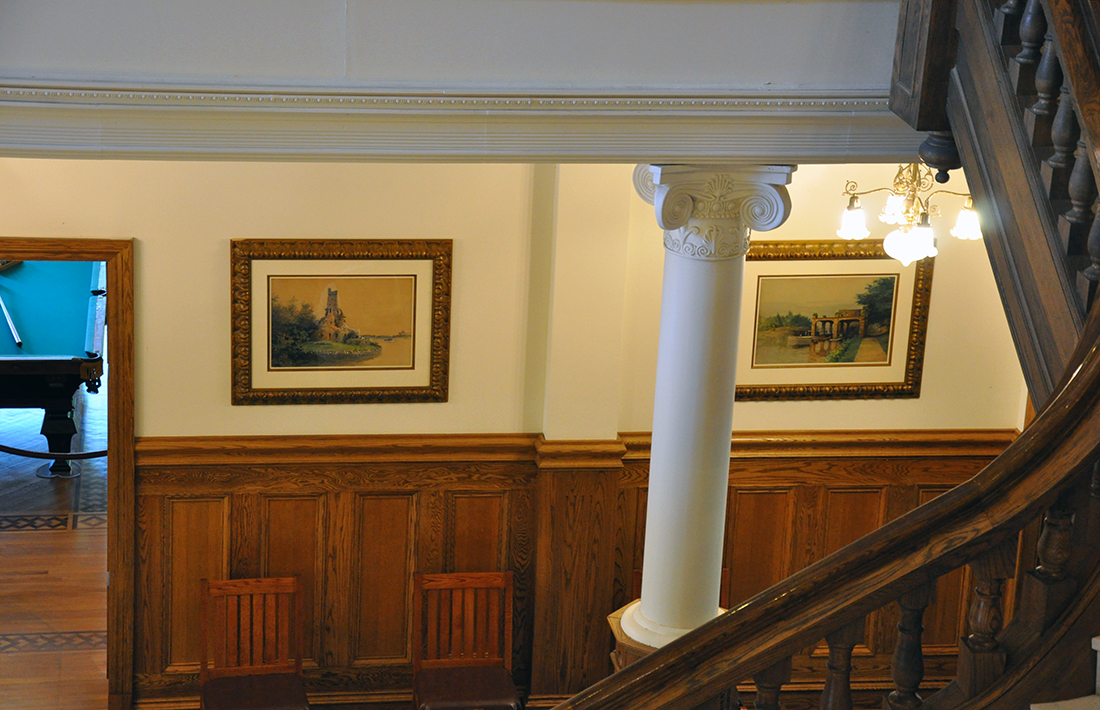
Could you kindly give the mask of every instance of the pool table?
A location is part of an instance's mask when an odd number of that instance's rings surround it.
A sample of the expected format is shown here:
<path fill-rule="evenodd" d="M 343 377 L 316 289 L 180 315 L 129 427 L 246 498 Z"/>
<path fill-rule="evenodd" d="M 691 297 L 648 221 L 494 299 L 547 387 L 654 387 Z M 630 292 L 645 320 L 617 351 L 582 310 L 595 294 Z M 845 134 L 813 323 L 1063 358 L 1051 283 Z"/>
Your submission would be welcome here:
<path fill-rule="evenodd" d="M 103 349 L 105 306 L 105 270 L 102 262 L 36 261 L 7 262 L 0 260 L 0 297 L 7 313 L 0 312 L 0 408 L 42 408 L 45 412 L 41 433 L 46 437 L 51 452 L 70 453 L 72 436 L 77 432 L 73 416 L 73 398 L 80 386 L 85 385 L 90 392 L 97 392 L 103 372 Z M 38 472 L 43 477 L 75 477 L 80 470 L 67 460 L 59 459 Z"/>

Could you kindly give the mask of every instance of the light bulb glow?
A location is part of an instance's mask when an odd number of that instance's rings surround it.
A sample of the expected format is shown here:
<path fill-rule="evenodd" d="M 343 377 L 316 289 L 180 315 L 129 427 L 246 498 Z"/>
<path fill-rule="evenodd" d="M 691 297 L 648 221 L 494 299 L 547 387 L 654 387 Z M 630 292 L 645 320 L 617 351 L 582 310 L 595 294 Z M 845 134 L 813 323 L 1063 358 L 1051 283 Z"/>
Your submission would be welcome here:
<path fill-rule="evenodd" d="M 908 223 L 905 216 L 905 208 L 906 196 L 897 194 L 890 194 L 878 219 L 886 224 L 901 225 Z"/>
<path fill-rule="evenodd" d="M 907 232 L 895 230 L 887 235 L 883 242 L 883 249 L 891 257 L 901 262 L 904 266 L 908 266 L 915 261 L 938 254 L 933 233 L 930 227 L 924 226 L 917 226 Z"/>
<path fill-rule="evenodd" d="M 842 224 L 840 229 L 836 231 L 837 236 L 847 240 L 860 240 L 866 238 L 870 233 L 866 226 L 866 221 L 864 212 L 856 200 L 854 208 L 850 207 L 844 210 L 842 218 Z"/>
<path fill-rule="evenodd" d="M 972 201 L 968 199 L 965 206 L 960 212 L 955 226 L 950 232 L 951 235 L 957 238 L 965 240 L 977 240 L 982 238 L 978 214 L 973 208 Z"/>

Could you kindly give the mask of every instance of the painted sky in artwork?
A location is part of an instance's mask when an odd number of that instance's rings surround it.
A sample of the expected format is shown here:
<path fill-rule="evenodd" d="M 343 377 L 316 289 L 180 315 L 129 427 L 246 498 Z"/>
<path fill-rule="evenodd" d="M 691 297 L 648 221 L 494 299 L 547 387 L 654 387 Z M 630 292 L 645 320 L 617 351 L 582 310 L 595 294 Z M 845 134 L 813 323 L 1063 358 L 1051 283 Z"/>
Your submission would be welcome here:
<path fill-rule="evenodd" d="M 854 299 L 871 283 L 880 277 L 898 275 L 876 274 L 870 275 L 760 277 L 757 317 L 793 313 L 809 317 L 816 313 L 822 316 L 833 315 L 843 309 L 857 309 L 861 307 Z"/>
<path fill-rule="evenodd" d="M 269 281 L 270 297 L 278 296 L 285 306 L 292 298 L 301 303 L 311 304 L 317 317 L 324 316 L 328 289 L 338 290 L 338 303 L 346 318 L 348 326 L 365 335 L 395 335 L 401 332 L 412 334 L 414 321 L 416 276 L 412 275 L 373 276 L 341 276 L 337 277 L 317 276 L 292 277 L 272 276 Z"/>

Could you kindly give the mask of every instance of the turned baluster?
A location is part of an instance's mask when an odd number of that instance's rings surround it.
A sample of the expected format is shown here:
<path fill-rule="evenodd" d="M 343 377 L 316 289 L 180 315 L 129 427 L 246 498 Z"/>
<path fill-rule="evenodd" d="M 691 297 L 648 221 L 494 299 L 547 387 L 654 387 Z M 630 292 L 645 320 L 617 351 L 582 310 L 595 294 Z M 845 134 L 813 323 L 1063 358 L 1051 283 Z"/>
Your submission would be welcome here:
<path fill-rule="evenodd" d="M 1000 38 L 1000 45 L 1005 46 L 1017 45 L 1020 41 L 1019 32 L 1020 19 L 1024 9 L 1024 0 L 1009 0 L 999 7 L 995 22 Z"/>
<path fill-rule="evenodd" d="M 1066 566 L 1070 558 L 1073 529 L 1074 504 L 1073 491 L 1067 491 L 1058 497 L 1054 505 L 1049 508 L 1044 515 L 1043 526 L 1037 545 L 1037 555 L 1039 562 L 1034 574 L 1041 580 L 1051 582 L 1063 580 L 1067 575 Z"/>
<path fill-rule="evenodd" d="M 1052 34 L 1048 33 L 1045 36 L 1045 47 L 1036 71 L 1035 84 L 1039 99 L 1029 110 L 1040 115 L 1053 115 L 1057 107 L 1057 101 L 1064 77 L 1060 62 L 1055 51 Z"/>
<path fill-rule="evenodd" d="M 778 710 L 780 706 L 779 699 L 779 694 L 781 686 L 790 682 L 791 676 L 791 658 L 788 657 L 752 677 L 757 690 L 754 704 L 755 710 Z"/>
<path fill-rule="evenodd" d="M 917 710 L 924 702 L 917 692 L 924 675 L 923 653 L 921 639 L 924 628 L 922 622 L 924 611 L 933 600 L 935 587 L 933 583 L 923 585 L 903 595 L 899 600 L 901 617 L 897 626 L 898 640 L 894 651 L 891 671 L 896 690 L 885 696 L 883 710 Z"/>
<path fill-rule="evenodd" d="M 1038 96 L 1037 101 L 1028 108 L 1024 115 L 1025 123 L 1032 145 L 1037 148 L 1046 148 L 1052 144 L 1052 128 L 1053 118 L 1058 106 L 1058 100 L 1063 82 L 1063 74 L 1060 62 L 1055 51 L 1052 34 L 1047 33 L 1044 51 L 1035 73 L 1034 85 Z"/>
<path fill-rule="evenodd" d="M 1003 625 L 1002 598 L 1005 580 L 1014 574 L 1016 559 L 1016 538 L 1011 538 L 973 561 L 970 566 L 974 587 L 968 618 L 971 633 L 960 642 L 957 683 L 967 700 L 982 692 L 1004 674 L 1005 651 L 996 638 Z"/>
<path fill-rule="evenodd" d="M 1087 240 L 1086 246 L 1090 262 L 1090 265 L 1079 274 L 1079 284 L 1082 300 L 1087 310 L 1090 310 L 1095 300 L 1100 282 L 1100 219 L 1093 221 Z M 1088 162 L 1079 158 L 1079 162 Z"/>
<path fill-rule="evenodd" d="M 1070 488 L 1063 492 L 1044 514 L 1042 530 L 1036 548 L 1038 566 L 1023 576 L 1015 625 L 1034 638 L 1050 627 L 1061 614 L 1072 599 L 1076 588 L 1076 581 L 1068 572 L 1068 564 L 1071 558 L 1074 531 L 1073 526 L 1076 503 L 1076 489 Z"/>
<path fill-rule="evenodd" d="M 850 682 L 852 653 L 855 646 L 863 640 L 864 630 L 864 618 L 860 619 L 826 636 L 829 651 L 826 677 L 820 703 L 820 710 L 853 710 Z"/>
<path fill-rule="evenodd" d="M 1028 0 L 1021 18 L 1019 31 L 1022 48 L 1020 53 L 1016 55 L 1015 62 L 1024 65 L 1034 65 L 1039 62 L 1041 55 L 1040 49 L 1044 41 L 1047 29 L 1046 17 L 1042 7 L 1041 0 Z"/>
<path fill-rule="evenodd" d="M 1035 79 L 1036 69 L 1041 57 L 1041 48 L 1044 41 L 1047 28 L 1046 18 L 1040 0 L 1028 0 L 1020 20 L 1019 33 L 1022 49 L 1014 58 L 1012 66 L 1017 95 L 1022 96 L 1035 94 Z"/>
<path fill-rule="evenodd" d="M 1096 183 L 1084 140 L 1079 140 L 1077 144 L 1077 152 L 1072 171 L 1069 178 L 1067 190 L 1072 206 L 1070 210 L 1063 215 L 1063 222 L 1058 224 L 1066 255 L 1078 255 L 1085 253 L 1089 227 L 1093 221 L 1093 205 L 1097 196 Z"/>
<path fill-rule="evenodd" d="M 1063 84 L 1060 90 L 1062 95 L 1052 125 L 1052 142 L 1055 152 L 1048 161 L 1049 166 L 1058 169 L 1070 169 L 1074 163 L 1074 155 L 1080 135 L 1080 128 L 1069 87 Z"/>

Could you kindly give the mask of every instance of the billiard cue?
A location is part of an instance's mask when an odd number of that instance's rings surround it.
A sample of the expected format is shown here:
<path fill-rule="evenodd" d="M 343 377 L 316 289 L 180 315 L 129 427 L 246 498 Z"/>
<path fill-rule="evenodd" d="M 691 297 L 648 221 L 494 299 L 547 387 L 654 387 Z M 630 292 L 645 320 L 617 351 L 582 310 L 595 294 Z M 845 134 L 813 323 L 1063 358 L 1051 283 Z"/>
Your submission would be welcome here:
<path fill-rule="evenodd" d="M 23 343 L 15 326 L 8 310 L 1 296 L 0 297 L 0 308 L 2 310 L 8 326 L 14 338 L 17 347 L 21 348 Z"/>

